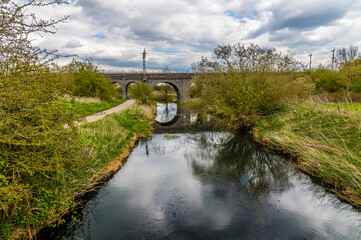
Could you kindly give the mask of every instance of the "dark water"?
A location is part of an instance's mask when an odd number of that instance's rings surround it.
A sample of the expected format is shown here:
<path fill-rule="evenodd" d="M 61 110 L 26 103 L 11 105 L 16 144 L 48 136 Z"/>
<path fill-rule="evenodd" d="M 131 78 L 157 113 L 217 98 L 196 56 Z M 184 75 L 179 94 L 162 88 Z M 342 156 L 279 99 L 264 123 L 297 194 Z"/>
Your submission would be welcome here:
<path fill-rule="evenodd" d="M 97 195 L 90 199 L 77 216 L 78 222 L 70 222 L 42 238 L 46 239 L 361 239 L 361 213 L 329 193 L 307 176 L 285 162 L 283 158 L 264 149 L 256 144 L 246 135 L 237 135 L 226 132 L 204 131 L 193 133 L 159 133 L 141 142 L 132 153 L 124 166 Z"/>

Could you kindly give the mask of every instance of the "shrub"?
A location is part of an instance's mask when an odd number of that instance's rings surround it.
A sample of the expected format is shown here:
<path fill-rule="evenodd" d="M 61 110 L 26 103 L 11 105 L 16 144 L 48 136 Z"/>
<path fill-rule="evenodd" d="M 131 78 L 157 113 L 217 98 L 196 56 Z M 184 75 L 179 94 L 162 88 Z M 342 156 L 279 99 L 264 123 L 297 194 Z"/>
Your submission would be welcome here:
<path fill-rule="evenodd" d="M 342 91 L 346 89 L 347 83 L 345 78 L 340 72 L 327 69 L 323 68 L 321 68 L 311 72 L 311 78 L 312 80 L 315 84 L 316 90 L 320 92 L 325 92 L 334 93 Z"/>
<path fill-rule="evenodd" d="M 129 94 L 135 97 L 142 103 L 148 103 L 152 98 L 152 90 L 150 86 L 142 82 L 138 82 L 137 84 L 132 84 L 129 89 Z"/>
<path fill-rule="evenodd" d="M 357 59 L 351 62 L 345 62 L 341 67 L 339 71 L 343 76 L 346 79 L 347 89 L 350 92 L 361 92 L 361 59 Z"/>
<path fill-rule="evenodd" d="M 66 71 L 69 78 L 69 84 L 68 88 L 74 95 L 86 97 L 98 97 L 102 100 L 110 100 L 116 97 L 118 92 L 115 86 L 106 78 L 105 74 L 101 73 L 95 64 L 90 60 L 86 60 L 80 61 L 73 59 L 73 61 L 65 67 L 65 71 Z"/>
<path fill-rule="evenodd" d="M 192 67 L 199 73 L 192 79 L 193 96 L 196 98 L 187 102 L 186 106 L 196 110 L 202 116 L 209 115 L 215 122 L 228 125 L 230 127 L 239 127 L 250 126 L 259 115 L 267 113 L 281 103 L 298 97 L 302 97 L 309 94 L 312 89 L 312 85 L 306 75 L 299 72 L 301 65 L 290 56 L 279 53 L 274 49 L 262 48 L 257 45 L 252 44 L 249 46 L 238 44 L 233 45 L 220 45 L 214 51 L 212 60 L 204 58 Z"/>

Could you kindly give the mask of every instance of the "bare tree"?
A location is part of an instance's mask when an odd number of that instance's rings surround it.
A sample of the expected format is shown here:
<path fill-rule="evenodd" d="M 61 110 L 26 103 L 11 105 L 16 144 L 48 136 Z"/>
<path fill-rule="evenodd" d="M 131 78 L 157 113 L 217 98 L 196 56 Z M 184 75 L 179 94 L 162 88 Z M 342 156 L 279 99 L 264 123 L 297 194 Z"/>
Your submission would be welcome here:
<path fill-rule="evenodd" d="M 342 47 L 337 49 L 336 52 L 336 61 L 338 65 L 341 65 L 348 62 L 354 61 L 358 56 L 358 52 L 359 48 L 358 46 L 351 45 L 348 47 Z"/>
<path fill-rule="evenodd" d="M 36 33 L 40 35 L 46 33 L 55 33 L 55 25 L 61 22 L 65 22 L 68 17 L 66 16 L 60 19 L 54 20 L 52 19 L 48 20 L 38 19 L 35 14 L 29 11 L 29 7 L 43 7 L 56 4 L 67 3 L 62 1 L 52 1 L 48 2 L 33 0 L 29 0 L 22 4 L 11 0 L 1 0 L 0 5 L 0 70 L 6 72 L 9 67 L 16 65 L 19 60 L 24 61 L 40 63 L 46 61 L 47 57 L 54 52 L 48 52 L 32 45 L 31 41 L 29 38 L 30 34 Z"/>
<path fill-rule="evenodd" d="M 348 48 L 348 60 L 351 61 L 355 60 L 358 54 L 359 47 L 357 46 L 350 45 Z"/>

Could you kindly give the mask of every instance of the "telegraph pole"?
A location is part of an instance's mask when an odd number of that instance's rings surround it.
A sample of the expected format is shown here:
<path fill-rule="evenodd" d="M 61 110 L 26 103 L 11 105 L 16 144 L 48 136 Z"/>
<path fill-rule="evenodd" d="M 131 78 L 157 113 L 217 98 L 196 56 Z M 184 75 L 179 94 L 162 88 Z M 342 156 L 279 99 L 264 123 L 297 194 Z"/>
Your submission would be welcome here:
<path fill-rule="evenodd" d="M 149 53 L 146 53 L 146 49 L 145 48 L 142 54 L 143 60 L 143 73 L 144 75 L 143 80 L 145 83 L 147 79 L 146 76 L 146 55 Z"/>
<path fill-rule="evenodd" d="M 311 53 L 309 54 L 310 60 L 309 68 L 311 71 L 312 65 L 311 67 L 312 61 L 312 54 Z"/>
<path fill-rule="evenodd" d="M 335 58 L 334 54 L 335 56 L 335 49 L 334 49 L 330 52 L 334 53 L 332 55 L 332 71 L 334 68 Z"/>

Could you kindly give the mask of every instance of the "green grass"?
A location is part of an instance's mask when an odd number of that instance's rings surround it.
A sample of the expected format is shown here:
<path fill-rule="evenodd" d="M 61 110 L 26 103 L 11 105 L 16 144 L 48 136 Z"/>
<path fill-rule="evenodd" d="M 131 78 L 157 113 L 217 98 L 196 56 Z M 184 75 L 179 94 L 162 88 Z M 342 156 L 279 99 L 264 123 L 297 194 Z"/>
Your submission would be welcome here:
<path fill-rule="evenodd" d="M 325 183 L 333 187 L 331 189 L 340 196 L 356 206 L 361 207 L 361 125 L 360 116 L 361 104 L 307 103 L 309 104 L 291 105 L 277 112 L 263 117 L 256 124 L 253 130 L 256 140 L 276 149 L 281 150 L 297 157 L 295 164 L 303 170 L 319 178 Z"/>
<path fill-rule="evenodd" d="M 98 169 L 103 167 L 107 164 L 109 160 L 121 154 L 123 150 L 128 148 L 132 137 L 149 136 L 151 128 L 149 123 L 152 119 L 152 117 L 146 115 L 144 111 L 137 105 L 125 110 L 120 113 L 111 114 L 106 116 L 101 120 L 83 125 L 80 129 L 80 133 L 82 140 L 89 148 L 89 153 L 92 160 L 87 165 L 96 173 Z"/>
<path fill-rule="evenodd" d="M 121 104 L 127 100 L 125 99 L 118 99 L 109 101 L 93 102 L 80 102 L 67 99 L 63 99 L 59 100 L 60 104 L 64 104 L 65 106 L 66 111 L 73 112 L 73 113 L 77 119 L 78 119 L 109 109 L 118 105 Z"/>
<path fill-rule="evenodd" d="M 56 162 L 56 173 L 47 172 L 48 176 L 46 178 L 36 174 L 22 182 L 9 184 L 8 186 L 0 187 L 0 206 L 7 207 L 4 205 L 14 206 L 15 213 L 5 219 L 2 214 L 0 207 L 0 239 L 11 239 L 15 238 L 13 234 L 15 231 L 20 229 L 23 236 L 27 235 L 29 238 L 29 233 L 40 226 L 47 225 L 54 221 L 61 222 L 61 216 L 75 206 L 74 200 L 76 196 L 92 188 L 97 181 L 102 180 L 105 176 L 109 176 L 109 168 L 113 171 L 117 170 L 121 164 L 121 160 L 116 158 L 120 155 L 124 157 L 131 147 L 134 140 L 151 134 L 151 127 L 150 122 L 154 119 L 150 110 L 145 110 L 137 105 L 134 105 L 129 108 L 118 113 L 114 113 L 106 116 L 102 119 L 95 122 L 85 124 L 81 126 L 77 130 L 80 134 L 72 136 L 72 140 L 78 147 L 70 150 L 81 156 L 77 158 L 71 158 L 66 162 Z"/>

